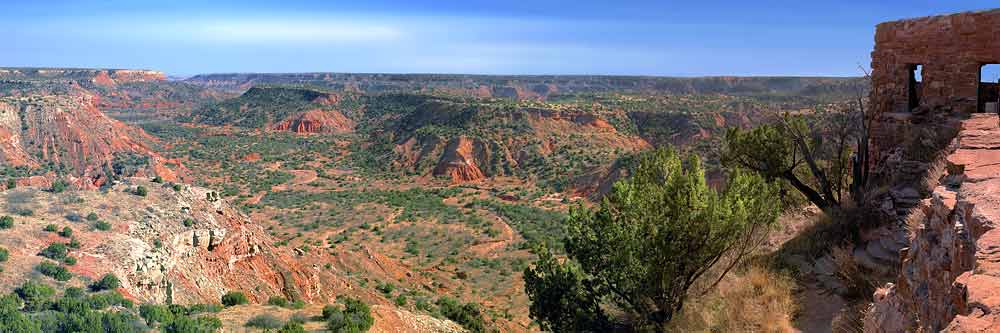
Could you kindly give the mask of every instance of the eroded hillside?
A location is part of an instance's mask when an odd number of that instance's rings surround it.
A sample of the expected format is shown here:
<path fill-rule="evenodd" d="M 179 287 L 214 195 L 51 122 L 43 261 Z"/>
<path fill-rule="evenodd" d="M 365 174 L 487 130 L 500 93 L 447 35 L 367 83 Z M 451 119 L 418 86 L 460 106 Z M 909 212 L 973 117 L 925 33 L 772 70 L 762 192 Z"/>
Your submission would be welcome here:
<path fill-rule="evenodd" d="M 125 170 L 133 168 L 171 180 L 177 180 L 177 172 L 182 172 L 183 167 L 164 158 L 150 147 L 157 140 L 141 130 L 109 117 L 98 109 L 99 97 L 82 91 L 72 94 L 38 95 L 0 98 L 0 160 L 3 164 L 3 178 L 39 185 L 51 183 L 53 175 L 69 175 L 79 187 L 100 187 L 108 178 L 139 170 Z M 49 175 L 49 179 L 34 179 L 29 176 Z M 143 165 L 126 165 L 140 159 Z"/>

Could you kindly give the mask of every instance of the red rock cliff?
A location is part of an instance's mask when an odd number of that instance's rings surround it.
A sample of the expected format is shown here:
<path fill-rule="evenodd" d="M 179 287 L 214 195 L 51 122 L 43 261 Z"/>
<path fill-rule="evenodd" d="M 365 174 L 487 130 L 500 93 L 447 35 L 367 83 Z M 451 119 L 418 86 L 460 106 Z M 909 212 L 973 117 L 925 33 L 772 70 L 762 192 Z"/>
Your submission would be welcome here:
<path fill-rule="evenodd" d="M 488 154 L 482 142 L 463 136 L 461 136 L 450 141 L 433 172 L 434 176 L 447 176 L 451 178 L 453 182 L 458 183 L 476 181 L 486 178 L 486 174 L 480 169 L 479 164 L 483 163 L 488 161 Z"/>
<path fill-rule="evenodd" d="M 339 112 L 332 110 L 326 111 L 318 109 L 314 109 L 300 114 L 295 115 L 273 126 L 273 129 L 279 131 L 289 131 L 297 133 L 348 133 L 354 130 L 355 123 Z"/>
<path fill-rule="evenodd" d="M 86 92 L 62 95 L 34 95 L 26 97 L 10 97 L 0 98 L 0 162 L 16 165 L 36 166 L 50 161 L 67 165 L 74 176 L 86 178 L 98 177 L 118 153 L 132 153 L 148 157 L 151 165 L 165 171 L 165 159 L 148 146 L 157 140 L 139 129 L 127 125 L 104 114 L 97 107 L 99 98 Z"/>

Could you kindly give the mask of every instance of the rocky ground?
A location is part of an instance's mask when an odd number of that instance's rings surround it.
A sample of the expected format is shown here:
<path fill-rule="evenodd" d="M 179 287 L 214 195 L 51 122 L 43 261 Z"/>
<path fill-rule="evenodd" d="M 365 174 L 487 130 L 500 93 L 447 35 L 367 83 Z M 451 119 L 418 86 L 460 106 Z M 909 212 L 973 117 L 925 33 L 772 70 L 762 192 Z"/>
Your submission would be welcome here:
<path fill-rule="evenodd" d="M 122 279 L 119 292 L 135 302 L 187 304 L 217 303 L 224 293 L 235 290 L 244 292 L 253 304 L 264 303 L 271 297 L 303 300 L 311 305 L 301 311 L 311 317 L 317 316 L 323 305 L 333 303 L 338 296 L 358 297 L 373 305 L 374 332 L 424 331 L 431 332 L 456 332 L 462 330 L 456 323 L 393 307 L 373 292 L 354 288 L 337 273 L 322 269 L 319 265 L 307 266 L 291 249 L 274 247 L 275 239 L 211 190 L 193 186 L 156 183 L 147 178 L 130 178 L 103 190 L 71 190 L 55 193 L 34 187 L 23 187 L 0 192 L 1 215 L 14 215 L 13 228 L 0 230 L 0 246 L 10 250 L 10 257 L 3 265 L 3 272 L 0 276 L 0 292 L 8 292 L 28 279 L 41 278 L 34 266 L 48 260 L 39 254 L 52 244 L 76 243 L 66 255 L 75 262 L 65 265 L 75 277 L 57 285 L 85 287 L 108 272 Z M 264 312 L 286 317 L 297 311 L 272 306 L 249 305 L 225 309 L 220 315 L 227 332 L 242 332 L 244 323 L 253 316 Z M 311 322 L 318 330 L 323 322 Z M 70 234 L 60 233 L 65 228 L 72 230 Z M 50 224 L 55 231 L 45 231 Z"/>
<path fill-rule="evenodd" d="M 80 247 L 70 250 L 68 255 L 78 262 L 68 268 L 81 278 L 68 283 L 79 284 L 107 273 L 113 273 L 122 279 L 122 291 L 136 301 L 161 303 L 170 300 L 179 304 L 212 303 L 228 290 L 247 290 L 250 297 L 259 301 L 271 296 L 298 293 L 307 298 L 319 296 L 319 291 L 297 281 L 309 280 L 312 274 L 288 261 L 286 255 L 274 250 L 270 244 L 274 242 L 264 231 L 218 197 L 214 191 L 180 184 L 176 190 L 172 185 L 152 182 L 148 179 L 132 178 L 101 191 L 69 191 L 54 193 L 31 187 L 0 192 L 0 202 L 4 202 L 5 214 L 14 215 L 14 228 L 4 231 L 0 244 L 12 250 L 11 261 L 19 264 L 6 268 L 3 286 L 13 286 L 34 274 L 31 268 L 43 259 L 37 254 L 50 244 L 77 241 Z M 72 236 L 65 238 L 44 230 L 49 225 L 54 225 L 57 230 L 72 229 Z M 143 195 L 137 194 L 140 187 L 147 192 Z"/>
<path fill-rule="evenodd" d="M 997 165 L 1000 165 L 1000 123 L 994 114 L 974 114 L 971 118 L 962 122 L 962 128 L 952 145 L 953 150 L 947 158 L 947 173 L 928 199 L 921 202 L 910 226 L 911 246 L 902 252 L 902 272 L 896 282 L 888 285 L 875 294 L 876 301 L 865 320 L 865 329 L 874 332 L 898 332 L 905 331 L 992 332 L 1000 323 L 1000 299 L 995 291 L 1000 284 L 1000 268 L 996 249 L 1000 246 L 1000 232 L 995 227 L 1000 218 L 1000 180 Z"/>

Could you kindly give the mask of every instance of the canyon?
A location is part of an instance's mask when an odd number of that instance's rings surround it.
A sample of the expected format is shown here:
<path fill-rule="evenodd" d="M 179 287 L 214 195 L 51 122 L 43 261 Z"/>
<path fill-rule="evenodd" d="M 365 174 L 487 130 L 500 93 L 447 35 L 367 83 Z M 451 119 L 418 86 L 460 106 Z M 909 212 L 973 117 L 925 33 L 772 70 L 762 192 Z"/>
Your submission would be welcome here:
<path fill-rule="evenodd" d="M 7 68 L 0 72 L 0 183 L 5 212 L 14 216 L 14 228 L 1 232 L 0 245 L 13 250 L 2 283 L 12 287 L 34 274 L 44 247 L 64 241 L 54 233 L 41 231 L 49 224 L 71 228 L 78 247 L 67 252 L 76 262 L 67 268 L 75 277 L 66 285 L 83 286 L 109 272 L 121 279 L 120 293 L 137 303 L 212 304 L 229 291 L 242 291 L 252 304 L 218 313 L 226 325 L 242 325 L 255 311 L 291 315 L 262 304 L 275 297 L 307 303 L 306 314 L 347 295 L 372 305 L 376 331 L 459 330 L 457 324 L 437 313 L 437 303 L 449 298 L 476 308 L 486 325 L 500 331 L 532 331 L 521 273 L 531 259 L 534 244 L 559 245 L 562 221 L 569 206 L 600 198 L 628 170 L 628 156 L 667 144 L 692 152 L 712 152 L 729 126 L 749 127 L 780 111 L 833 110 L 843 106 L 862 80 L 823 78 L 739 78 L 521 77 L 334 74 L 210 75 L 175 82 L 154 71 Z M 92 212 L 111 229 L 101 230 L 79 217 Z M 718 169 L 717 156 L 703 155 Z M 64 180 L 69 188 L 55 190 Z"/>
<path fill-rule="evenodd" d="M 663 13 L 633 11 L 633 4 L 579 16 L 602 5 L 506 4 L 483 7 L 469 20 L 463 7 L 425 20 L 437 7 L 410 14 L 407 6 L 382 6 L 393 13 L 368 21 L 365 9 L 332 23 L 317 3 L 293 15 L 280 5 L 251 18 L 252 8 L 194 17 L 161 10 L 125 15 L 115 6 L 71 6 L 75 12 L 98 7 L 100 20 L 67 21 L 52 3 L 22 22 L 14 4 L 12 26 L 40 29 L 45 21 L 55 33 L 11 32 L 11 65 L 55 60 L 86 64 L 157 64 L 180 73 L 190 70 L 349 68 L 356 57 L 379 65 L 353 68 L 479 70 L 577 71 L 683 73 L 724 69 L 758 73 L 822 69 L 857 77 L 405 74 L 322 72 L 282 73 L 205 73 L 180 78 L 155 69 L 27 67 L 0 67 L 0 331 L 258 332 L 345 331 L 396 332 L 680 331 L 685 332 L 1000 332 L 1000 8 L 878 22 L 866 44 L 848 44 L 842 19 L 870 24 L 898 15 L 898 8 L 868 8 L 849 17 L 832 12 L 769 9 L 724 22 L 694 21 L 698 34 L 684 34 L 686 26 L 647 20 Z M 718 31 L 698 28 L 702 22 L 729 27 L 754 26 L 743 33 L 760 40 L 698 39 Z M 843 52 L 870 51 L 870 64 L 843 63 Z M 912 4 L 911 13 L 968 6 Z M 795 57 L 794 44 L 806 43 L 809 56 Z M 122 31 L 101 35 L 106 20 Z M 440 23 L 463 18 L 461 30 Z M 803 35 L 818 27 L 830 28 L 819 35 Z M 170 38 L 143 35 L 161 30 Z M 663 43 L 678 35 L 684 43 Z"/>

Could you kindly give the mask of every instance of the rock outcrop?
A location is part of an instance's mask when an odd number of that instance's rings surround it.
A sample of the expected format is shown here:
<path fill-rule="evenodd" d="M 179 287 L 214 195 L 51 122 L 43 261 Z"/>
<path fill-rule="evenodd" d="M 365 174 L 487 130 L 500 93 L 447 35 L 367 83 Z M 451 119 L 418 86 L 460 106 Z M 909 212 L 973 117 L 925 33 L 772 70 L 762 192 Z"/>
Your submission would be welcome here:
<path fill-rule="evenodd" d="M 129 298 L 143 302 L 186 304 L 199 303 L 217 303 L 224 293 L 234 290 L 243 291 L 253 302 L 261 303 L 271 296 L 279 295 L 308 302 L 325 302 L 330 295 L 322 293 L 322 285 L 313 283 L 321 272 L 299 266 L 291 254 L 272 246 L 276 241 L 255 223 L 209 189 L 184 185 L 180 190 L 140 178 L 130 178 L 104 191 L 79 191 L 57 194 L 22 188 L 0 192 L 0 196 L 10 210 L 12 202 L 37 212 L 29 217 L 18 217 L 15 228 L 3 231 L 4 237 L 0 237 L 0 245 L 12 250 L 10 261 L 0 279 L 0 291 L 6 291 L 33 274 L 32 267 L 43 259 L 35 254 L 50 243 L 66 241 L 51 234 L 38 231 L 47 223 L 61 223 L 75 230 L 74 236 L 81 245 L 68 254 L 79 261 L 69 269 L 77 275 L 94 279 L 111 272 L 121 279 L 121 292 Z M 111 226 L 109 231 L 94 230 L 82 222 L 65 221 L 61 215 L 67 211 L 93 212 Z M 137 185 L 146 187 L 149 193 L 144 196 L 132 194 Z M 76 203 L 65 204 L 64 195 L 79 198 Z"/>
<path fill-rule="evenodd" d="M 189 187 L 175 193 L 163 193 L 176 199 L 165 201 L 168 206 L 153 207 L 139 220 L 128 227 L 129 241 L 98 248 L 121 260 L 113 265 L 113 270 L 128 281 L 122 285 L 137 298 L 159 302 L 171 299 L 177 303 L 213 302 L 228 290 L 241 290 L 258 303 L 273 295 L 281 295 L 310 302 L 320 296 L 309 281 L 313 278 L 310 273 L 298 267 L 287 254 L 283 255 L 271 246 L 275 241 L 260 227 L 223 200 L 214 199 L 209 189 Z M 189 212 L 194 223 L 193 227 L 187 227 L 168 211 Z M 156 240 L 160 240 L 163 246 L 156 249 Z"/>
<path fill-rule="evenodd" d="M 289 131 L 301 134 L 318 133 L 330 133 L 341 134 L 353 131 L 355 124 L 354 122 L 339 112 L 334 110 L 327 110 L 315 109 L 294 115 L 280 122 L 272 127 L 273 130 L 280 131 Z"/>
<path fill-rule="evenodd" d="M 148 70 L 111 70 L 110 76 L 118 83 L 133 82 L 146 82 L 165 81 L 167 78 L 164 72 Z"/>
<path fill-rule="evenodd" d="M 106 115 L 97 108 L 100 97 L 86 92 L 78 91 L 70 94 L 34 95 L 23 97 L 0 97 L 0 163 L 16 166 L 36 167 L 51 162 L 65 167 L 68 173 L 81 179 L 80 184 L 86 186 L 105 176 L 106 170 L 114 170 L 113 161 L 123 154 L 132 154 L 147 159 L 148 173 L 156 173 L 169 180 L 176 179 L 176 173 L 163 165 L 168 161 L 149 146 L 157 140 L 139 129 L 127 125 Z"/>
<path fill-rule="evenodd" d="M 487 175 L 482 171 L 478 165 L 489 162 L 489 153 L 482 142 L 465 136 L 460 136 L 451 140 L 446 147 L 442 156 L 433 171 L 433 175 L 450 177 L 454 183 L 459 183 L 477 181 L 486 178 Z"/>
<path fill-rule="evenodd" d="M 877 291 L 875 303 L 865 317 L 865 330 L 869 332 L 937 332 L 942 330 L 952 332 L 989 332 L 1000 324 L 1000 298 L 995 290 L 1000 286 L 1000 259 L 997 249 L 1000 245 L 1000 230 L 994 229 L 1000 218 L 1000 203 L 995 198 L 1000 195 L 1000 173 L 994 172 L 995 165 L 1000 162 L 1000 132 L 995 115 L 977 114 L 962 123 L 962 130 L 952 146 L 954 150 L 948 157 L 948 173 L 933 191 L 931 198 L 923 200 L 911 217 L 911 246 L 903 250 L 901 272 L 896 282 Z"/>

